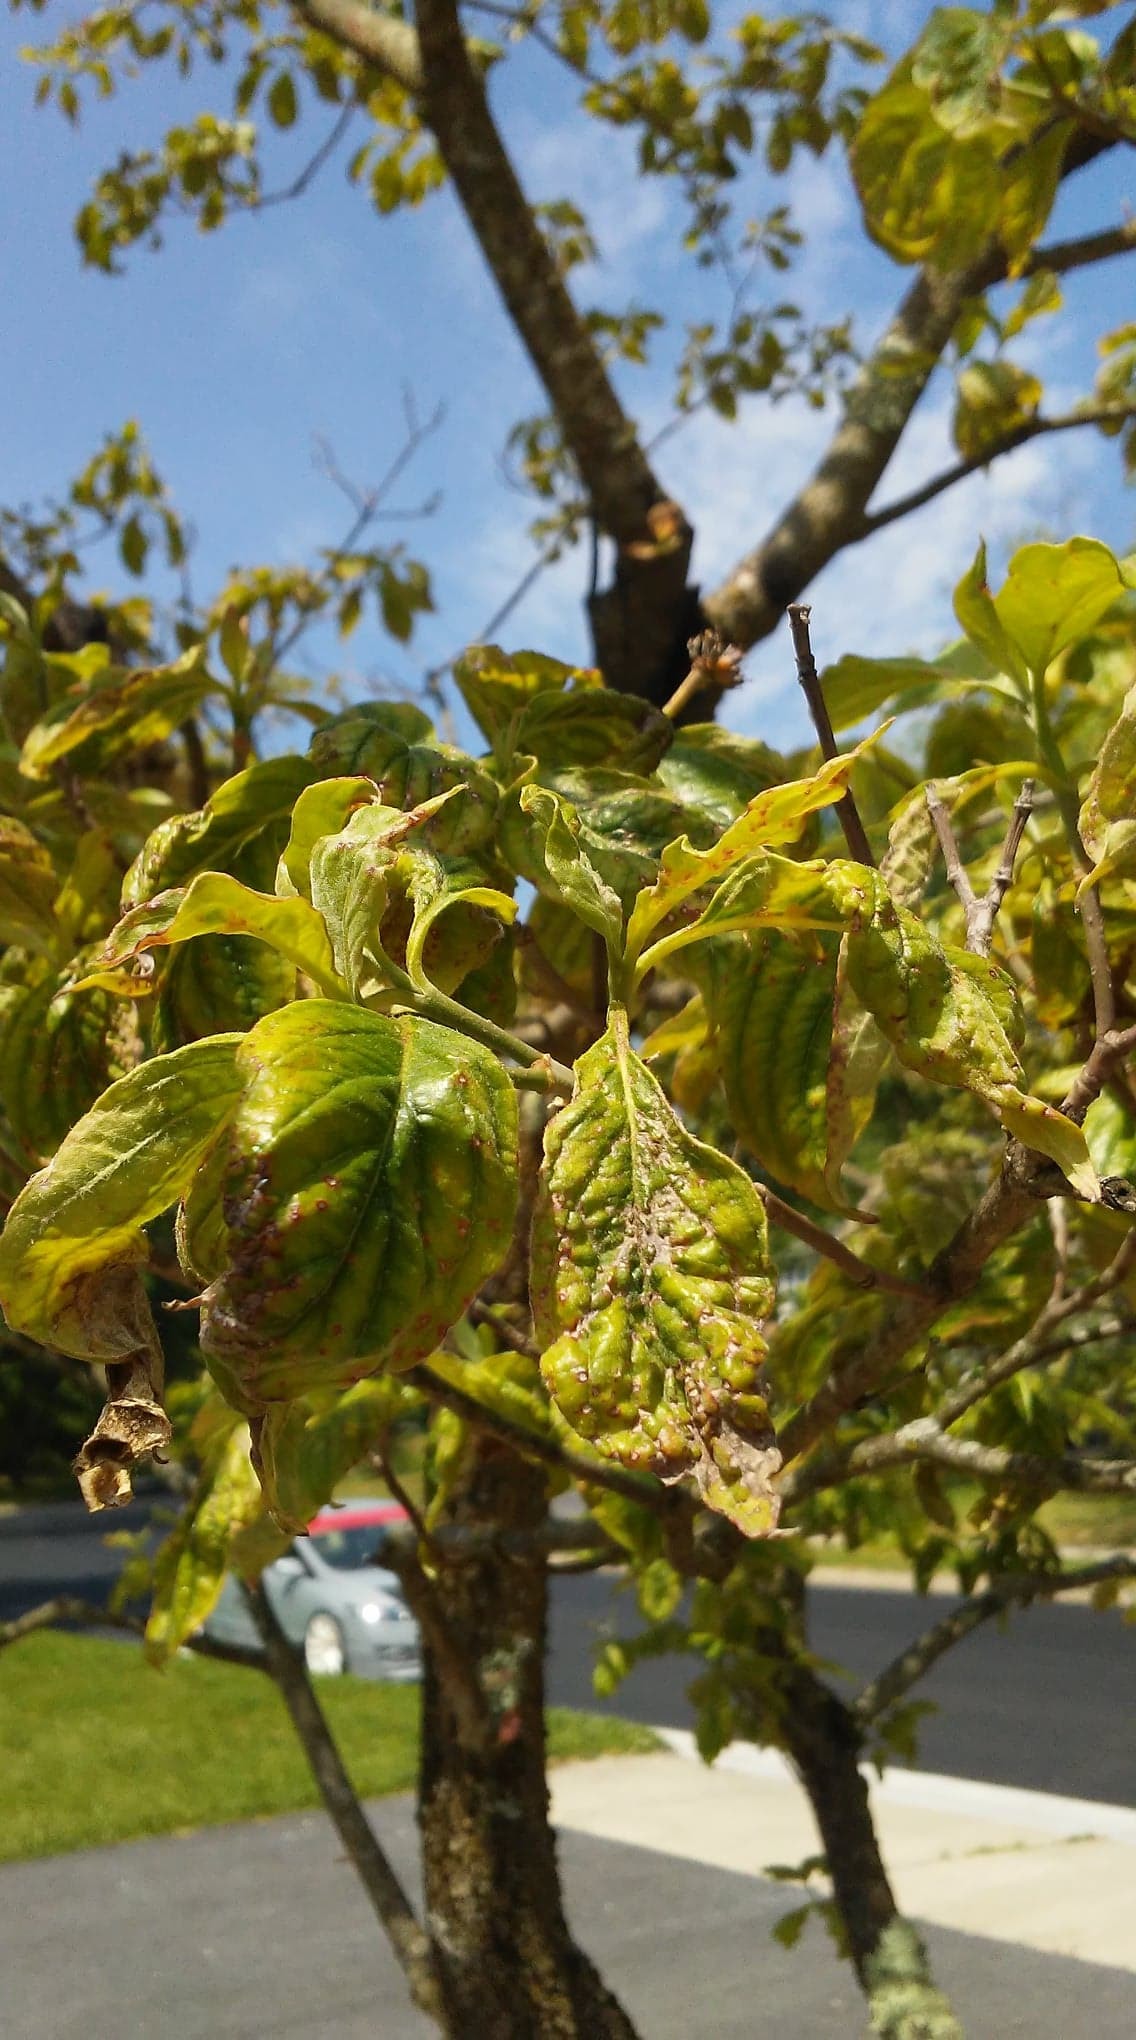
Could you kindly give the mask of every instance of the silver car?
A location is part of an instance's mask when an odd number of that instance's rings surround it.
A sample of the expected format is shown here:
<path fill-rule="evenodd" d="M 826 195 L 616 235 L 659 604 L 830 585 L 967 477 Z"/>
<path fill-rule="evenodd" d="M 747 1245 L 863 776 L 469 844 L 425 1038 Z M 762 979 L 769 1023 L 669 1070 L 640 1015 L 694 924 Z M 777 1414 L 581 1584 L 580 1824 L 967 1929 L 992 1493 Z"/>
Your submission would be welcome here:
<path fill-rule="evenodd" d="M 308 1671 L 315 1675 L 352 1674 L 387 1681 L 415 1681 L 422 1675 L 418 1625 L 406 1605 L 396 1576 L 381 1567 L 381 1544 L 392 1527 L 406 1522 L 405 1511 L 396 1504 L 360 1502 L 325 1509 L 310 1523 L 308 1533 L 264 1571 L 263 1584 L 270 1603 L 288 1639 L 302 1647 Z M 204 1625 L 205 1633 L 219 1640 L 258 1648 L 259 1638 L 236 1581 L 229 1577 L 214 1610 Z"/>

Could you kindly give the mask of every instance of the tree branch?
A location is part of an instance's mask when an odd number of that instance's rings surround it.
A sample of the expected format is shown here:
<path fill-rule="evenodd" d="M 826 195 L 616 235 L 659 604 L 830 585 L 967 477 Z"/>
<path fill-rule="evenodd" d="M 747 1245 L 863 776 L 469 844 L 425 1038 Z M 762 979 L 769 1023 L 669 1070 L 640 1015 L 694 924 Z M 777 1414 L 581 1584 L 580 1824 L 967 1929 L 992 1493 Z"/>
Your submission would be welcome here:
<path fill-rule="evenodd" d="M 1109 1266 L 1075 1291 L 1063 1296 L 1055 1295 L 1043 1308 L 1031 1327 L 1002 1354 L 972 1371 L 941 1399 L 934 1419 L 945 1431 L 990 1391 L 1026 1368 L 1037 1363 L 1043 1350 L 1049 1352 L 1052 1333 L 1071 1317 L 1090 1308 L 1124 1281 L 1136 1263 L 1136 1228 L 1127 1236 Z M 1061 1351 L 1059 1344 L 1052 1349 L 1055 1355 Z"/>
<path fill-rule="evenodd" d="M 900 1296 L 925 1301 L 929 1300 L 923 1290 L 884 1269 L 878 1268 L 864 1261 L 842 1242 L 787 1203 L 760 1182 L 754 1185 L 765 1205 L 770 1222 L 797 1238 L 844 1271 L 856 1286 L 866 1291 L 877 1289 Z"/>
<path fill-rule="evenodd" d="M 1132 252 L 1136 247 L 1136 221 L 1127 221 L 1111 228 L 1034 249 L 1023 272 L 1027 276 L 1044 271 L 1060 275 Z"/>
<path fill-rule="evenodd" d="M 966 947 L 973 953 L 984 956 L 989 954 L 996 917 L 1012 880 L 1017 853 L 1033 804 L 1035 782 L 1026 779 L 1016 799 L 995 872 L 982 900 L 976 895 L 962 860 L 950 813 L 933 783 L 926 789 L 926 802 L 944 857 L 948 880 L 963 907 L 966 923 Z"/>
<path fill-rule="evenodd" d="M 1006 258 L 993 241 L 983 255 L 966 270 L 945 274 L 925 266 L 909 286 L 880 342 L 862 366 L 846 394 L 844 416 L 814 472 L 765 537 L 703 601 L 708 618 L 730 642 L 747 647 L 770 634 L 782 614 L 835 555 L 858 538 L 871 499 L 954 330 L 964 303 L 1006 278 Z M 1115 145 L 1111 139 L 1080 134 L 1071 142 L 1061 174 L 1068 176 Z"/>
<path fill-rule="evenodd" d="M 412 26 L 389 15 L 379 13 L 364 0 L 293 0 L 297 10 L 309 23 L 358 55 L 412 94 L 420 93 L 423 86 L 423 69 L 419 37 Z"/>
<path fill-rule="evenodd" d="M 1124 1029 L 1114 1029 L 1098 1035 L 1088 1059 L 1062 1103 L 1061 1109 L 1066 1116 L 1082 1124 L 1088 1110 L 1105 1086 L 1122 1067 L 1128 1057 L 1136 1053 L 1136 1023 Z"/>
<path fill-rule="evenodd" d="M 901 1699 L 948 1650 L 980 1626 L 1015 1605 L 1024 1606 L 1037 1599 L 1049 1599 L 1110 1581 L 1136 1578 L 1136 1559 L 1124 1553 L 1108 1559 L 1054 1575 L 1035 1574 L 999 1579 L 982 1593 L 968 1597 L 911 1643 L 861 1690 L 852 1708 L 860 1727 L 867 1729 Z"/>
<path fill-rule="evenodd" d="M 851 539 L 855 541 L 872 536 L 885 527 L 908 516 L 963 480 L 980 471 L 987 471 L 992 463 L 1040 436 L 1059 433 L 1085 426 L 1124 422 L 1136 416 L 1136 405 L 1105 404 L 1083 407 L 1052 417 L 1040 416 L 1026 420 L 984 448 L 980 454 L 959 461 L 911 492 L 874 513 L 865 513 Z"/>
<path fill-rule="evenodd" d="M 984 1480 L 1012 1483 L 1048 1494 L 1060 1491 L 1136 1494 L 1136 1461 L 1091 1459 L 1071 1452 L 1050 1458 L 945 1435 L 934 1416 L 913 1420 L 893 1433 L 862 1440 L 847 1452 L 803 1470 L 801 1481 L 792 1483 L 792 1501 L 858 1474 L 872 1473 L 920 1462 L 930 1463 Z"/>
<path fill-rule="evenodd" d="M 470 1395 L 435 1376 L 427 1363 L 408 1370 L 405 1380 L 436 1403 L 525 1456 L 570 1473 L 579 1480 L 608 1490 L 665 1515 L 683 1506 L 682 1490 L 665 1488 L 651 1476 L 634 1473 L 612 1463 L 599 1462 L 551 1438 L 525 1428 L 496 1411 L 490 1411 Z"/>
<path fill-rule="evenodd" d="M 363 1811 L 310 1682 L 302 1656 L 286 1639 L 261 1584 L 242 1583 L 242 1591 L 263 1644 L 267 1669 L 278 1686 L 327 1811 L 404 1972 L 415 2004 L 428 2016 L 442 2023 L 442 2001 L 429 1941 L 396 1874 Z"/>

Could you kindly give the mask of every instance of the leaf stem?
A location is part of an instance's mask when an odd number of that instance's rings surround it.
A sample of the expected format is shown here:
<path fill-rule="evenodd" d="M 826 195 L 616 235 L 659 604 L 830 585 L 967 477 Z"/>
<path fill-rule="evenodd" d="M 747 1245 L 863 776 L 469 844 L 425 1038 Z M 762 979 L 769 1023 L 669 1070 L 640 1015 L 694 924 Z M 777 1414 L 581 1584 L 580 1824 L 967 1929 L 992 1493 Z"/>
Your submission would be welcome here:
<path fill-rule="evenodd" d="M 406 1005 L 416 1014 L 466 1035 L 501 1056 L 511 1058 L 521 1066 L 520 1073 L 511 1073 L 522 1087 L 570 1094 L 575 1084 L 571 1069 L 433 987 L 427 990 L 421 988 L 376 944 L 376 960 L 392 988 L 404 996 Z"/>

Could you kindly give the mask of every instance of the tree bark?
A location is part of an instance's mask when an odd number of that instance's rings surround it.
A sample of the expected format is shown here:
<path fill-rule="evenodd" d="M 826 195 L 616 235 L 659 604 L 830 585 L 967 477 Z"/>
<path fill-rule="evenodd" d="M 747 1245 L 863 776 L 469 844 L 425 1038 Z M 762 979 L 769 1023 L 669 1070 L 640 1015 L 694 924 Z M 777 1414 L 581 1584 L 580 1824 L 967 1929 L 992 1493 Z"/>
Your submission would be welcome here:
<path fill-rule="evenodd" d="M 573 1938 L 563 1912 L 545 1772 L 544 1669 L 546 1642 L 546 1572 L 540 1554 L 522 1555 L 517 1543 L 538 1530 L 546 1513 L 545 1475 L 490 1438 L 470 1441 L 468 1463 L 444 1512 L 448 1524 L 494 1525 L 511 1544 L 482 1547 L 466 1563 L 440 1565 L 432 1578 L 404 1572 L 405 1589 L 423 1624 L 425 1655 L 419 1806 L 426 1912 L 441 1988 L 445 2029 L 458 2040 L 635 2040 L 635 2028 Z"/>
<path fill-rule="evenodd" d="M 879 1851 L 865 1780 L 859 1768 L 862 1749 L 860 1728 L 846 1704 L 805 1666 L 792 1665 L 785 1681 L 784 1730 L 789 1753 L 811 1802 L 832 1881 L 834 1898 L 856 1972 L 871 2008 L 873 2029 L 884 2040 L 962 2040 L 962 2030 L 947 1999 L 932 1981 L 925 1948 L 913 1924 L 900 1914 Z"/>

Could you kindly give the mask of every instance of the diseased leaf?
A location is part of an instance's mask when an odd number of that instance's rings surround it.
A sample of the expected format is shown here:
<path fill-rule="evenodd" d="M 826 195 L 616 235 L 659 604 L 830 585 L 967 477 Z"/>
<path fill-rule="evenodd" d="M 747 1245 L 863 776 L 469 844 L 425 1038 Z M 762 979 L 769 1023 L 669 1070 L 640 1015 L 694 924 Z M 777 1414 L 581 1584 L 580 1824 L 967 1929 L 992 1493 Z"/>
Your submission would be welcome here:
<path fill-rule="evenodd" d="M 32 1162 L 50 1155 L 74 1123 L 90 1108 L 115 1073 L 108 1036 L 116 1007 L 104 993 L 61 993 L 59 980 L 53 974 L 38 984 L 0 987 L 0 1099 L 7 1122 Z"/>
<path fill-rule="evenodd" d="M 974 561 L 956 587 L 954 597 L 955 615 L 966 636 L 990 661 L 995 671 L 1007 674 L 1024 688 L 1029 683 L 1029 666 L 1015 640 L 1006 629 L 988 585 L 985 542 L 980 542 Z"/>
<path fill-rule="evenodd" d="M 181 1251 L 208 1285 L 202 1301 L 202 1345 L 224 1394 L 245 1411 L 411 1364 L 435 1348 L 509 1245 L 516 1199 L 516 1103 L 511 1081 L 495 1058 L 473 1041 L 418 1018 L 391 1019 L 344 1004 L 308 999 L 273 1013 L 242 1039 L 235 1061 L 245 1087 L 240 1102 L 186 1200 Z"/>
<path fill-rule="evenodd" d="M 759 1165 L 777 1181 L 825 1207 L 832 1203 L 826 1173 L 828 1148 L 827 1081 L 832 1036 L 837 937 L 806 944 L 770 930 L 750 935 L 713 951 L 707 1000 L 732 1124 Z"/>
<path fill-rule="evenodd" d="M 364 775 L 372 784 L 372 796 L 393 809 L 412 810 L 448 791 L 455 796 L 423 823 L 422 838 L 436 849 L 455 853 L 472 851 L 487 842 L 494 831 L 499 795 L 496 783 L 478 762 L 453 747 L 433 740 L 428 722 L 424 732 L 413 723 L 401 730 L 391 704 L 367 702 L 327 722 L 312 739 L 309 756 L 320 773 Z"/>
<path fill-rule="evenodd" d="M 279 899 L 253 891 L 225 873 L 199 873 L 185 890 L 174 889 L 129 912 L 111 933 L 101 962 L 112 970 L 147 952 L 208 935 L 249 936 L 266 943 L 282 957 L 309 976 L 324 993 L 345 996 L 348 988 L 336 969 L 325 923 L 315 908 L 302 898 Z"/>
<path fill-rule="evenodd" d="M 338 835 L 347 825 L 353 814 L 360 809 L 375 810 L 374 789 L 370 780 L 357 776 L 326 779 L 307 786 L 299 794 L 292 809 L 288 837 L 280 854 L 274 890 L 280 898 L 300 897 L 311 901 L 312 894 L 310 866 L 314 849 L 322 839 Z M 393 822 L 397 811 L 383 807 L 381 812 Z"/>
<path fill-rule="evenodd" d="M 296 966 L 265 943 L 248 937 L 216 934 L 202 936 L 174 950 L 163 971 L 155 1003 L 152 1043 L 156 1049 L 172 1049 L 214 1034 L 245 1031 L 258 1020 L 296 996 Z"/>
<path fill-rule="evenodd" d="M 92 689 L 76 707 L 67 698 L 30 730 L 23 744 L 19 769 L 29 778 L 46 779 L 64 758 L 78 771 L 95 771 L 128 752 L 138 751 L 169 736 L 217 687 L 203 667 L 201 647 L 195 647 L 171 666 L 122 672 Z"/>
<path fill-rule="evenodd" d="M 52 1161 L 30 1181 L 11 1209 L 0 1243 L 0 1302 L 11 1329 L 75 1357 L 96 1362 L 125 1359 L 142 1344 L 150 1313 L 139 1275 L 149 1255 L 142 1227 L 176 1202 L 234 1106 L 243 1080 L 236 1061 L 237 1035 L 213 1038 L 147 1061 L 113 1084 L 66 1136 Z"/>
<path fill-rule="evenodd" d="M 777 1523 L 777 1496 L 772 1482 L 781 1462 L 761 1386 L 762 1323 L 772 1309 L 773 1293 L 763 1205 L 751 1181 L 737 1166 L 690 1135 L 675 1116 L 656 1080 L 630 1048 L 626 1016 L 615 1007 L 609 1032 L 578 1061 L 573 1100 L 549 1122 L 533 1238 L 533 1301 L 546 1385 L 570 1424 L 608 1456 L 671 1481 L 693 1472 L 706 1504 L 728 1515 L 747 1535 L 770 1535 Z"/>
<path fill-rule="evenodd" d="M 789 775 L 785 760 L 761 741 L 740 736 L 713 723 L 681 726 L 657 768 L 656 777 L 687 806 L 706 816 L 718 831 L 725 829 L 759 793 L 786 781 Z"/>
<path fill-rule="evenodd" d="M 674 726 L 661 712 L 639 697 L 591 686 L 566 692 L 551 690 L 537 694 L 527 701 L 510 728 L 510 740 L 518 757 L 530 755 L 555 770 L 617 764 L 623 772 L 650 773 L 670 748 Z"/>
<path fill-rule="evenodd" d="M 978 461 L 998 447 L 1008 434 L 1029 423 L 1037 415 L 1043 394 L 1042 384 L 1036 377 L 1003 358 L 991 361 L 973 361 L 962 368 L 957 378 L 953 433 L 955 444 L 964 459 Z"/>
<path fill-rule="evenodd" d="M 436 855 L 428 851 L 407 850 L 397 860 L 396 876 L 406 887 L 413 905 L 413 919 L 406 945 L 406 969 L 416 985 L 427 992 L 434 985 L 447 992 L 456 989 L 471 971 L 484 963 L 517 913 L 517 903 L 508 895 L 486 883 L 484 875 L 471 860 Z"/>

